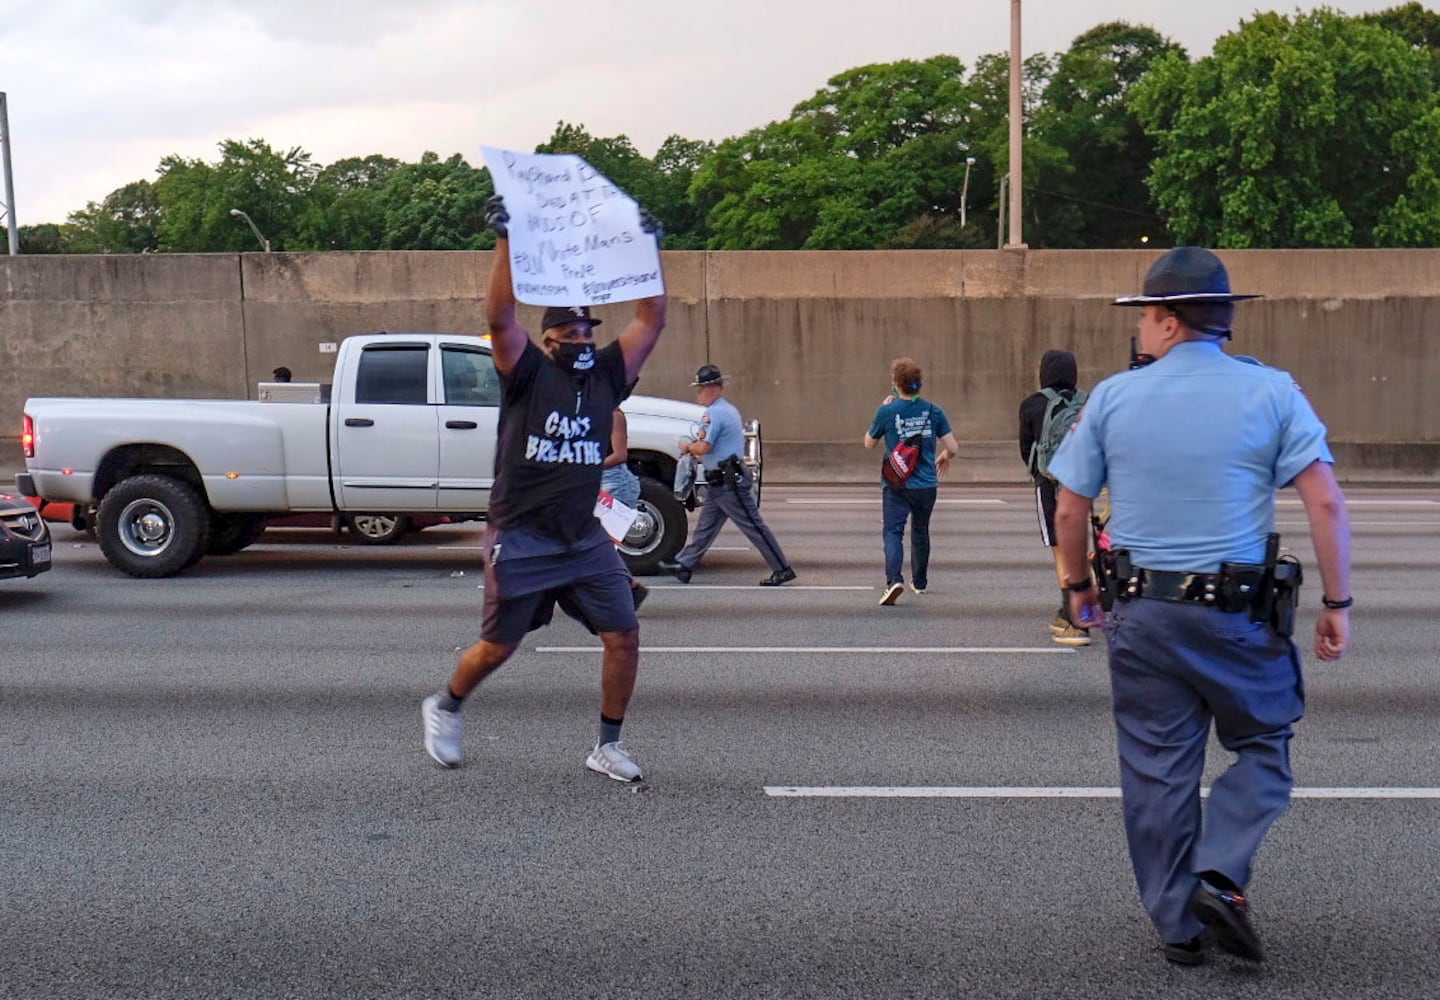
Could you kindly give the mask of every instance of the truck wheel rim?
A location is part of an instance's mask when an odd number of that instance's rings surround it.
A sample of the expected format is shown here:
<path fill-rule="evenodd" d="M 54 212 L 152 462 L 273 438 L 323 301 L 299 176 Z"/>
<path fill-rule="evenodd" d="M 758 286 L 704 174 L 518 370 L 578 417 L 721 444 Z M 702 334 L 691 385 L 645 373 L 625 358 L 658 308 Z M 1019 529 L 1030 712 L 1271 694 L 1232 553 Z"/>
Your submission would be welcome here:
<path fill-rule="evenodd" d="M 371 538 L 378 538 L 385 537 L 393 533 L 398 519 L 388 516 L 362 515 L 352 517 L 352 526 L 360 533 Z"/>
<path fill-rule="evenodd" d="M 127 504 L 120 514 L 118 521 L 118 535 L 125 548 L 133 554 L 143 557 L 153 557 L 162 553 L 169 547 L 174 536 L 174 515 L 165 505 L 152 499 L 138 499 Z"/>
<path fill-rule="evenodd" d="M 646 501 L 641 499 L 636 506 L 637 516 L 622 542 L 622 550 L 633 557 L 647 554 L 655 549 L 660 541 L 661 533 L 658 529 L 660 522 L 658 511 Z"/>

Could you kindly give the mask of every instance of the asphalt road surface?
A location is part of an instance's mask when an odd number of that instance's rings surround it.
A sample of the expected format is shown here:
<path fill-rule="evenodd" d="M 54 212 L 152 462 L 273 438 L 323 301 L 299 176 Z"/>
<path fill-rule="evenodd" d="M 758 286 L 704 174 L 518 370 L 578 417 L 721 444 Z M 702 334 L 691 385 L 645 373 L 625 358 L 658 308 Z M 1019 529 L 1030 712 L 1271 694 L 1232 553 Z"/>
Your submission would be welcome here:
<path fill-rule="evenodd" d="M 794 585 L 761 590 L 764 562 L 729 528 L 688 586 L 658 577 L 642 614 L 642 674 L 624 737 L 650 776 L 640 792 L 583 769 L 598 719 L 598 642 L 568 619 L 540 632 L 466 705 L 466 765 L 444 772 L 422 753 L 418 706 L 479 631 L 479 537 L 471 528 L 434 527 L 386 550 L 337 544 L 322 531 L 269 531 L 254 548 L 158 582 L 116 573 L 86 538 L 59 527 L 53 572 L 0 585 L 0 998 L 392 997 L 683 998 L 1424 998 L 1440 991 L 1440 737 L 1435 618 L 1440 581 L 1440 494 L 1354 490 L 1356 635 L 1349 658 L 1321 665 L 1307 649 L 1320 589 L 1298 502 L 1285 498 L 1278 514 L 1289 545 L 1312 569 L 1298 632 L 1306 657 L 1309 710 L 1292 748 L 1300 796 L 1266 841 L 1250 891 L 1270 961 L 1256 967 L 1219 955 L 1195 970 L 1167 965 L 1135 893 L 1121 827 L 1103 642 L 1077 652 L 1052 645 L 1046 625 L 1059 597 L 1025 491 L 946 488 L 937 507 L 930 593 L 882 609 L 878 488 L 770 488 L 762 509 L 800 574 Z"/>

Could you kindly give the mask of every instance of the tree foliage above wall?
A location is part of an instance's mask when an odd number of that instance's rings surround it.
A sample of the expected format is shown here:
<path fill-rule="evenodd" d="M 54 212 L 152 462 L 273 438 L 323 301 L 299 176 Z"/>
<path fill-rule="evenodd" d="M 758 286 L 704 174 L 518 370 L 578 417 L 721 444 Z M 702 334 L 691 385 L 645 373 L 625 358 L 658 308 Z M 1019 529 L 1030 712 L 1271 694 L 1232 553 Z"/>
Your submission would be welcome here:
<path fill-rule="evenodd" d="M 1022 68 L 1025 116 L 1023 237 L 1031 247 L 1103 248 L 1190 242 L 1229 247 L 1440 246 L 1440 14 L 1415 0 L 1384 11 L 1351 18 L 1326 9 L 1298 15 L 1258 14 L 1218 41 L 1211 55 L 1192 62 L 1183 49 L 1150 28 L 1119 22 L 1101 24 L 1077 37 L 1065 53 L 1030 55 Z M 648 158 L 626 136 L 600 137 L 563 120 L 535 151 L 579 154 L 665 222 L 667 249 L 886 249 L 994 247 L 999 235 L 1000 179 L 1009 167 L 1008 56 L 992 53 L 968 68 L 951 55 L 862 66 L 837 74 L 785 118 L 716 143 L 672 135 Z M 276 150 L 260 139 L 222 141 L 216 162 L 167 155 L 153 180 L 136 180 L 70 214 L 65 223 L 21 227 L 24 253 L 113 253 L 259 250 L 257 237 L 230 209 L 245 211 L 275 250 L 486 249 L 495 245 L 482 211 L 493 188 L 487 169 L 428 151 L 414 164 L 375 154 L 318 166 L 304 149 Z"/>

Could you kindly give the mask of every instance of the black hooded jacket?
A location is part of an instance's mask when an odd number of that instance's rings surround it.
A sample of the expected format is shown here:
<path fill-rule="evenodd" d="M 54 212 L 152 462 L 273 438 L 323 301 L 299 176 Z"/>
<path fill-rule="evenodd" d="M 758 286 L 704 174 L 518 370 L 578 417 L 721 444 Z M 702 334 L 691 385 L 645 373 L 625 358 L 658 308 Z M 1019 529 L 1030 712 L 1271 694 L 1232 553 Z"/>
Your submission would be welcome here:
<path fill-rule="evenodd" d="M 1049 350 L 1042 356 L 1039 377 L 1041 387 L 1053 389 L 1068 399 L 1075 393 L 1078 370 L 1076 360 L 1072 352 L 1064 350 Z M 1048 400 L 1043 392 L 1036 392 L 1021 402 L 1019 410 L 1019 449 L 1022 461 L 1028 465 L 1032 447 L 1041 434 Z"/>

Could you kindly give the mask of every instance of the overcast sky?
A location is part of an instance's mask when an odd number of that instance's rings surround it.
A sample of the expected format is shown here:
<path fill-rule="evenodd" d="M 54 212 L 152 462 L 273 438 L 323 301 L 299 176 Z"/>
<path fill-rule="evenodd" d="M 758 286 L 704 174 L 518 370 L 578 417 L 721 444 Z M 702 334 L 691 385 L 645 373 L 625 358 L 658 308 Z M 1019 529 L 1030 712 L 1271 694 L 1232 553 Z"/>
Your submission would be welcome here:
<path fill-rule="evenodd" d="M 160 157 L 173 153 L 214 162 L 220 139 L 262 138 L 277 148 L 303 147 L 322 165 L 347 156 L 380 153 L 413 162 L 427 149 L 481 165 L 480 144 L 531 151 L 563 119 L 600 136 L 628 135 L 639 151 L 650 156 L 668 134 L 717 141 L 781 119 L 838 72 L 868 64 L 954 53 L 969 67 L 981 53 L 1008 51 L 1010 0 L 286 0 L 0 0 L 0 91 L 8 94 L 16 209 L 19 224 L 54 222 L 132 180 L 153 179 Z M 1112 19 L 1150 25 L 1199 57 L 1258 10 L 1311 9 L 1319 4 L 1217 0 L 1023 0 L 1023 52 L 1064 51 L 1079 33 Z M 1386 9 L 1402 2 L 1330 2 L 1347 14 Z"/>

